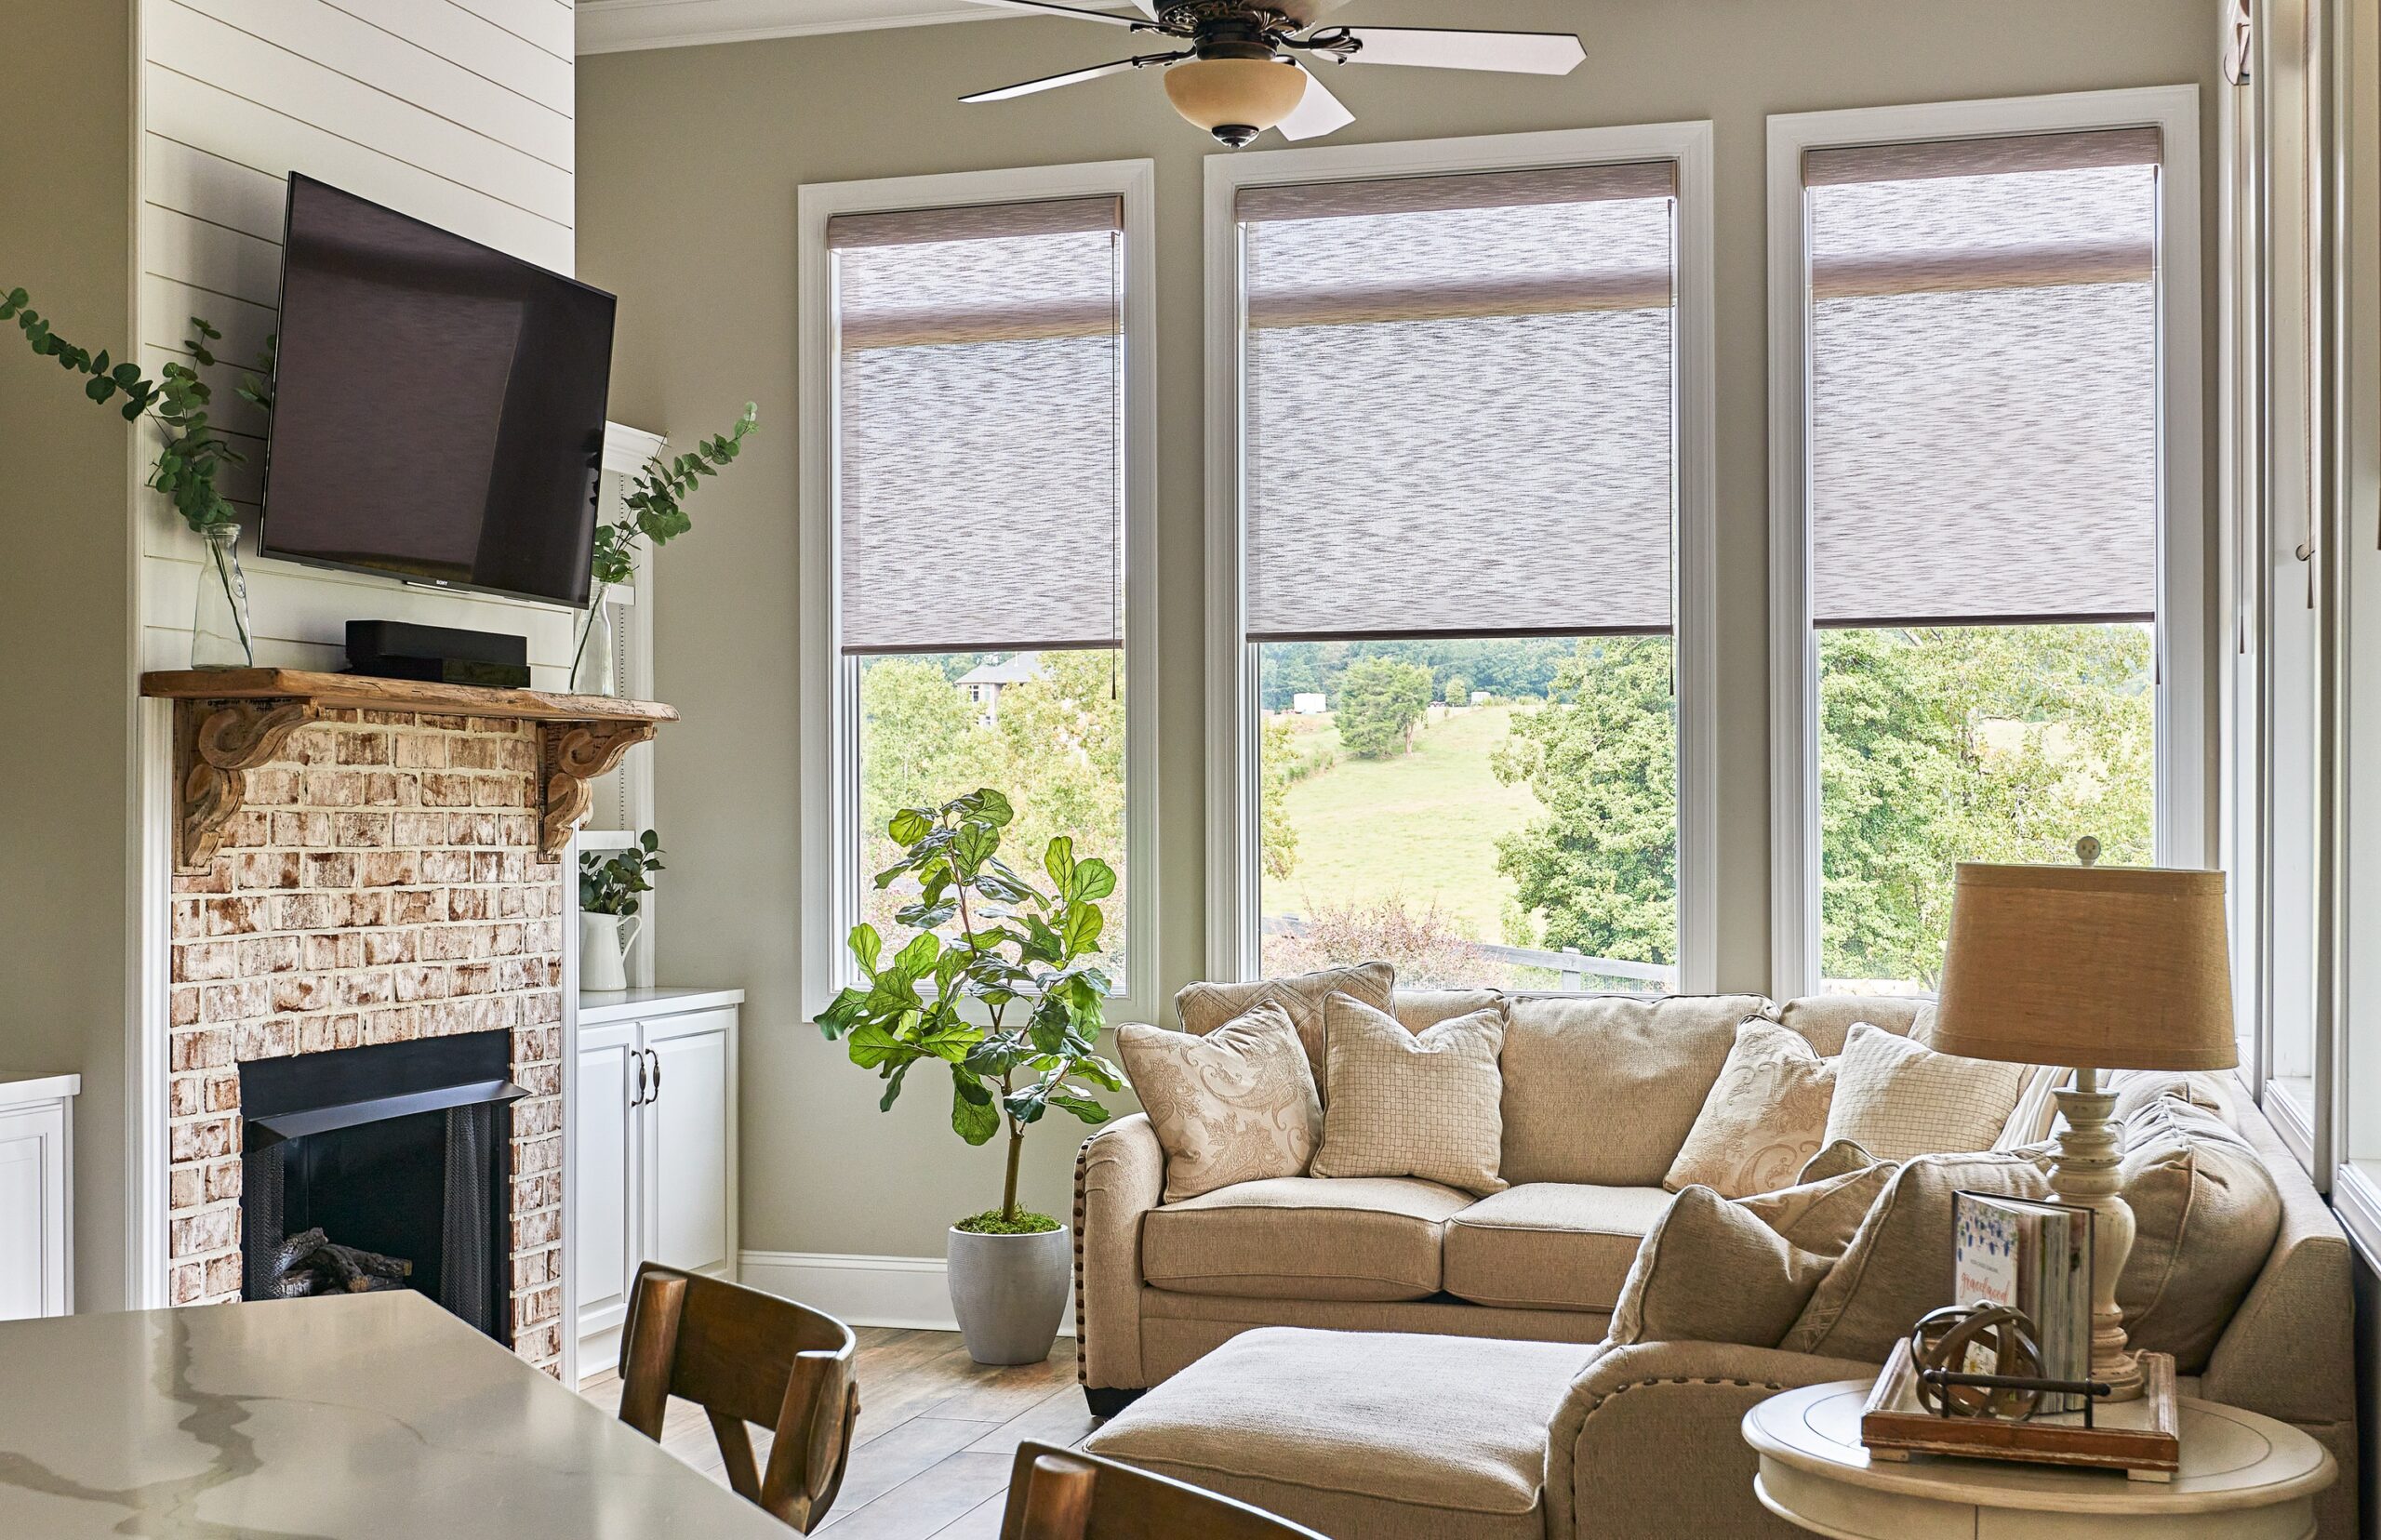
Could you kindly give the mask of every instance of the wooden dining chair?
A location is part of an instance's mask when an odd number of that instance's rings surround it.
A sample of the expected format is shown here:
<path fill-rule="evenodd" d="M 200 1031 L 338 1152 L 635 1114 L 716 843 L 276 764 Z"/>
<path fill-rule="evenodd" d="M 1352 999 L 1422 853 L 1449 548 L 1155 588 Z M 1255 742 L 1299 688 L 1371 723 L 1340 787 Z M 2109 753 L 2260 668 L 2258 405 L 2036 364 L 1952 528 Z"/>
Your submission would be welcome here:
<path fill-rule="evenodd" d="M 1017 1452 L 1001 1534 L 1002 1540 L 1327 1540 L 1321 1533 L 1230 1498 L 1113 1461 L 1027 1441 Z"/>
<path fill-rule="evenodd" d="M 845 1323 L 818 1310 L 750 1288 L 647 1262 L 638 1271 L 622 1335 L 620 1419 L 658 1442 L 672 1395 L 702 1405 L 715 1434 L 732 1489 L 800 1533 L 807 1533 L 826 1518 L 843 1480 L 859 1401 L 855 1374 L 857 1339 Z M 757 1470 L 747 1424 L 775 1430 L 765 1473 Z"/>

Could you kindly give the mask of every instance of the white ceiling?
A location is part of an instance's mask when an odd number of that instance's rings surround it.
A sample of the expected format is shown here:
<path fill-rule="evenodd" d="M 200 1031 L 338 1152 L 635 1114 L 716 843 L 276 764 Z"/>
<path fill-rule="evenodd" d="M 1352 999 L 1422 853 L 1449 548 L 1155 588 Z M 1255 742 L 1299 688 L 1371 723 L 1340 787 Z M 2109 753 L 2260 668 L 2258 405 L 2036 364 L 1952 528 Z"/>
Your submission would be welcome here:
<path fill-rule="evenodd" d="M 1017 14 L 957 0 L 577 0 L 577 51 L 585 54 L 804 35 L 827 33 L 986 20 Z"/>

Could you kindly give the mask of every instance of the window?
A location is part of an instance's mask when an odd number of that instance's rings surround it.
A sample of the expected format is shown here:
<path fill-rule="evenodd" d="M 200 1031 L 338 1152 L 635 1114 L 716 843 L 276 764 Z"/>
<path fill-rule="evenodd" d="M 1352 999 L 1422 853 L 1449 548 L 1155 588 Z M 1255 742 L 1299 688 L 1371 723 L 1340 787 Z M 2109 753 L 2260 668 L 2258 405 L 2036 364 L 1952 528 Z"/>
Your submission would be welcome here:
<path fill-rule="evenodd" d="M 842 938 L 864 920 L 898 947 L 907 935 L 895 916 L 909 896 L 873 881 L 898 854 L 885 829 L 895 813 L 991 786 L 1018 809 L 1003 845 L 1013 865 L 1036 873 L 1048 840 L 1061 834 L 1118 870 L 1119 894 L 1108 902 L 1108 968 L 1122 981 L 1148 973 L 1132 927 L 1146 916 L 1144 778 L 1133 750 L 1141 682 L 1132 677 L 1134 579 L 1137 385 L 1129 319 L 1128 177 L 1124 190 L 986 199 L 992 187 L 1118 179 L 1110 167 L 1070 178 L 1066 172 L 805 189 L 806 255 L 818 284 L 805 349 L 830 408 L 805 418 L 827 439 L 824 485 L 805 518 L 806 539 L 829 547 L 831 634 L 810 643 L 813 686 L 829 696 L 810 836 L 818 842 L 809 912 L 827 918 L 805 955 L 821 998 L 849 976 Z"/>
<path fill-rule="evenodd" d="M 2191 578 L 2180 607 L 2163 515 L 2174 497 L 2162 396 L 2173 369 L 2161 309 L 2175 298 L 2159 241 L 2170 128 L 2132 125 L 1879 142 L 1795 142 L 1790 118 L 1783 140 L 1798 206 L 1786 229 L 1801 235 L 1786 312 L 1799 335 L 1802 493 L 1777 544 L 1791 584 L 1780 605 L 1787 671 L 1780 752 L 1809 757 L 1781 770 L 1780 870 L 1778 990 L 1802 986 L 1857 992 L 1928 992 L 1938 979 L 1958 861 L 2069 862 L 2087 835 L 2108 863 L 2188 862 L 2173 763 L 2177 650 L 2171 617 L 2197 609 L 2195 471 L 2188 524 Z M 2184 414 L 2200 409 L 2193 361 Z"/>
<path fill-rule="evenodd" d="M 1682 271 L 1683 167 L 1699 139 L 1619 132 L 1535 138 L 1545 165 L 1498 164 L 1498 141 L 1475 141 L 1420 174 L 1370 175 L 1382 152 L 1288 152 L 1211 164 L 1217 217 L 1227 219 L 1229 421 L 1234 420 L 1225 642 L 1231 717 L 1217 739 L 1234 804 L 1219 809 L 1217 876 L 1233 896 L 1215 966 L 1274 974 L 1377 956 L 1397 963 L 1402 983 L 1653 991 L 1679 988 L 1682 936 L 1683 732 L 1680 612 L 1686 294 L 1702 296 Z"/>

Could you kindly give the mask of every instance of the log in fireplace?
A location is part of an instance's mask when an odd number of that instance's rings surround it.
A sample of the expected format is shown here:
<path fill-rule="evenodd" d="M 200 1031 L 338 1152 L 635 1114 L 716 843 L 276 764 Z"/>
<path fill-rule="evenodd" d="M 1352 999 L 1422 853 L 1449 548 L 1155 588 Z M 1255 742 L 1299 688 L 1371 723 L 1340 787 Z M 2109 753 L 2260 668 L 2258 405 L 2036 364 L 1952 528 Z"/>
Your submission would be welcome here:
<path fill-rule="evenodd" d="M 529 1094 L 510 1080 L 511 1035 L 502 1030 L 247 1061 L 239 1067 L 245 1135 L 241 1211 L 245 1299 L 278 1299 L 316 1293 L 404 1287 L 424 1293 L 475 1328 L 508 1345 L 512 1340 L 509 1278 L 512 1104 Z"/>

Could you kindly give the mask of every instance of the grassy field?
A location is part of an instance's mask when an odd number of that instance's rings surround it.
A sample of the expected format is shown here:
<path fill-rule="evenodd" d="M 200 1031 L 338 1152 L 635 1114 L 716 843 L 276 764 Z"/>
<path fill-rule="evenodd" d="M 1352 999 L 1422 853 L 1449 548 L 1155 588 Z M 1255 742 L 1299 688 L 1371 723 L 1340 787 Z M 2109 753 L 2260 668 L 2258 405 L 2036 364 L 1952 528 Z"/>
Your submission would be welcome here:
<path fill-rule="evenodd" d="M 1296 869 L 1285 882 L 1266 877 L 1262 900 L 1266 915 L 1307 913 L 1316 902 L 1345 903 L 1398 895 L 1416 907 L 1434 902 L 1482 941 L 1500 941 L 1501 912 L 1510 883 L 1496 870 L 1496 840 L 1536 816 L 1540 806 L 1526 786 L 1500 784 L 1490 767 L 1490 754 L 1508 737 L 1512 708 L 1499 706 L 1451 713 L 1436 710 L 1412 752 L 1373 762 L 1350 757 L 1290 788 L 1286 806 L 1299 839 Z M 1337 746 L 1337 733 L 1327 718 L 1298 719 L 1300 750 Z"/>

